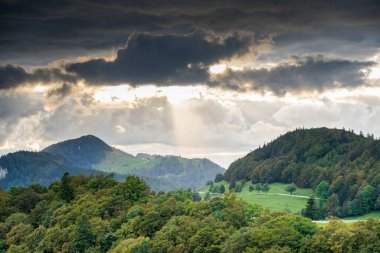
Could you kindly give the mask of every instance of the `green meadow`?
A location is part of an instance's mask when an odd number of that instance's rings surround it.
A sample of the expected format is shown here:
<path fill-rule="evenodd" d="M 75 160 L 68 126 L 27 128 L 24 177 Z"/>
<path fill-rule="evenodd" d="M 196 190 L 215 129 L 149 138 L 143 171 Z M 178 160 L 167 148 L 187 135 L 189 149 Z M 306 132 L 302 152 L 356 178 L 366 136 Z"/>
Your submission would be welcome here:
<path fill-rule="evenodd" d="M 312 189 L 297 188 L 292 197 L 291 195 L 285 191 L 287 184 L 277 183 L 269 184 L 270 189 L 267 193 L 254 191 L 250 192 L 248 187 L 253 184 L 247 182 L 241 192 L 237 193 L 238 197 L 245 201 L 249 203 L 262 205 L 262 206 L 270 209 L 271 210 L 285 210 L 294 213 L 298 212 L 302 209 L 305 208 L 307 200 L 313 193 Z M 203 198 L 209 190 L 209 186 L 199 189 L 199 192 Z M 229 183 L 224 181 L 213 185 L 217 185 L 224 184 L 226 191 L 228 191 Z M 221 195 L 219 194 L 210 193 L 212 197 Z"/>
<path fill-rule="evenodd" d="M 106 154 L 105 158 L 99 163 L 94 166 L 94 170 L 95 169 L 108 172 L 121 173 L 129 173 L 135 170 L 149 168 L 153 167 L 159 163 L 160 159 L 156 158 L 148 160 L 143 160 L 133 156 L 123 153 L 117 152 L 111 152 Z"/>

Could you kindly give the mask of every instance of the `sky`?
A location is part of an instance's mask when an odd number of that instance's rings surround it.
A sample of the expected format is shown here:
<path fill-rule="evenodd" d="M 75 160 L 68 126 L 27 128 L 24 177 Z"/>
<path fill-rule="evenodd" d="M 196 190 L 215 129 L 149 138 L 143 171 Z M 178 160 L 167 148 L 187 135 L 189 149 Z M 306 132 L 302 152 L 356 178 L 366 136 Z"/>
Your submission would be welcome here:
<path fill-rule="evenodd" d="M 131 154 L 144 153 L 181 155 L 185 157 L 205 157 L 227 168 L 232 161 L 285 133 L 300 127 L 321 127 L 353 129 L 357 134 L 361 131 L 380 137 L 380 4 L 379 0 L 311 1 L 278 1 L 170 0 L 140 1 L 62 0 L 49 1 L 37 0 L 0 0 L 0 155 L 19 150 L 40 150 L 53 143 L 90 134 L 95 135 L 110 144 Z"/>

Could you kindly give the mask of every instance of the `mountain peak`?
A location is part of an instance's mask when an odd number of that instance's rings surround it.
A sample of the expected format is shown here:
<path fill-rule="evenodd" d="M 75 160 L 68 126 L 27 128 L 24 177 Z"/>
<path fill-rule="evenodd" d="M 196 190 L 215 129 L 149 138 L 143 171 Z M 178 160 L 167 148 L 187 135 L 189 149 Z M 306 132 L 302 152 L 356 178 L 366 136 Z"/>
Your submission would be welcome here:
<path fill-rule="evenodd" d="M 84 135 L 78 138 L 75 139 L 96 139 L 102 141 L 101 139 L 94 135 L 90 134 L 86 135 Z M 74 138 L 73 140 L 75 140 Z"/>
<path fill-rule="evenodd" d="M 98 137 L 94 135 L 88 134 L 90 135 L 84 135 L 80 137 L 72 139 L 66 140 L 66 142 L 75 141 L 89 141 L 103 143 L 107 145 L 105 142 Z"/>
<path fill-rule="evenodd" d="M 77 165 L 85 167 L 90 167 L 95 164 L 102 160 L 107 152 L 110 152 L 114 149 L 99 138 L 93 135 L 86 135 L 78 138 L 68 140 L 54 144 L 42 150 L 44 152 L 61 155 L 65 158 L 70 162 Z"/>
<path fill-rule="evenodd" d="M 102 140 L 99 138 L 93 135 L 89 134 L 90 135 L 85 135 L 77 138 L 71 139 L 66 140 L 49 146 L 42 151 L 47 151 L 58 146 L 74 146 L 78 144 L 89 145 L 89 144 L 94 145 L 94 144 L 100 146 L 104 147 L 108 149 L 112 149 L 112 147 L 111 147 Z"/>

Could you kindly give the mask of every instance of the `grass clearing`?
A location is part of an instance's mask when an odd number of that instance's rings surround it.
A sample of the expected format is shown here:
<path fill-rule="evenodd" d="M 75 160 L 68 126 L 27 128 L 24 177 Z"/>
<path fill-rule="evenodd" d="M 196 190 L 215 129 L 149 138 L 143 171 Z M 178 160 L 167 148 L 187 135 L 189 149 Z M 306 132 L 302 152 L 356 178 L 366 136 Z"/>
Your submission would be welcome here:
<path fill-rule="evenodd" d="M 287 184 L 277 183 L 269 184 L 270 189 L 268 193 L 259 192 L 255 191 L 251 192 L 249 190 L 249 186 L 253 184 L 247 182 L 241 192 L 236 195 L 241 198 L 241 199 L 249 203 L 263 205 L 261 206 L 266 207 L 272 210 L 285 210 L 294 213 L 298 212 L 302 209 L 305 208 L 308 197 L 312 195 L 313 191 L 310 189 L 297 188 L 291 197 L 291 195 L 285 191 Z M 199 189 L 199 192 L 203 198 L 209 190 L 209 186 Z M 229 186 L 228 182 L 223 181 L 214 185 L 224 184 L 226 191 L 228 191 Z M 212 196 L 217 196 L 221 194 L 212 194 Z"/>

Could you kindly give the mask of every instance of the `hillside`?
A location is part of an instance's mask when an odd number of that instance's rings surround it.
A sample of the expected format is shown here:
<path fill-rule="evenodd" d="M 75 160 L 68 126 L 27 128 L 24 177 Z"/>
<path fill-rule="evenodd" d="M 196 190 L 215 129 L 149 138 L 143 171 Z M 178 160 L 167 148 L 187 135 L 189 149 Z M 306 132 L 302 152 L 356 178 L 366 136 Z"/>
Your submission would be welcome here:
<path fill-rule="evenodd" d="M 271 183 L 276 182 L 289 183 L 293 182 L 300 187 L 307 187 L 320 189 L 315 193 L 325 199 L 323 208 L 326 215 L 346 216 L 363 214 L 380 208 L 379 188 L 380 180 L 380 141 L 349 131 L 323 128 L 314 129 L 300 129 L 290 132 L 259 148 L 232 163 L 224 175 L 227 181 L 244 180 L 249 180 L 255 183 Z"/>
<path fill-rule="evenodd" d="M 178 156 L 170 156 L 150 155 L 150 156 L 138 154 L 136 157 L 132 156 L 125 156 L 121 155 L 116 152 L 112 152 L 107 154 L 105 158 L 100 163 L 93 166 L 94 169 L 106 172 L 133 175 L 137 175 L 144 178 L 151 177 L 165 181 L 172 185 L 177 189 L 184 188 L 198 188 L 203 185 L 209 180 L 214 178 L 216 174 L 225 172 L 225 170 L 216 164 L 207 159 L 199 159 L 197 158 L 189 159 Z"/>
<path fill-rule="evenodd" d="M 0 160 L 0 167 L 4 171 L 6 171 L 5 175 L 0 179 L 0 187 L 4 189 L 8 189 L 13 186 L 25 186 L 36 183 L 43 185 L 47 185 L 52 182 L 60 179 L 65 171 L 66 171 L 73 175 L 82 173 L 90 175 L 96 173 L 96 171 L 77 167 L 68 162 L 62 157 L 58 155 L 51 154 L 44 152 L 38 152 L 18 151 L 20 152 L 11 153 L 1 157 Z"/>
<path fill-rule="evenodd" d="M 198 188 L 202 186 L 209 180 L 214 178 L 216 174 L 225 172 L 224 169 L 212 162 L 206 159 L 188 159 L 177 156 L 166 156 L 142 154 L 134 156 L 112 147 L 100 139 L 92 135 L 82 136 L 82 137 L 57 143 L 46 148 L 40 152 L 18 152 L 7 155 L 0 158 L 0 187 L 8 189 L 12 186 L 25 186 L 35 183 L 39 183 L 43 185 L 47 185 L 61 177 L 66 170 L 71 174 L 76 174 L 113 173 L 117 179 L 123 180 L 126 175 L 137 175 L 143 178 L 154 191 L 170 191 L 183 188 Z"/>
<path fill-rule="evenodd" d="M 190 188 L 196 189 L 207 182 L 206 178 L 213 179 L 216 174 L 226 172 L 223 168 L 207 159 L 201 159 L 197 158 L 189 159 L 177 156 L 164 156 L 159 158 L 159 162 L 153 167 L 143 172 L 141 170 L 139 171 L 143 173 L 136 172 L 135 175 L 145 176 L 152 175 L 158 178 L 166 180 L 173 183 L 178 186 L 177 188 L 182 185 L 186 185 Z"/>

